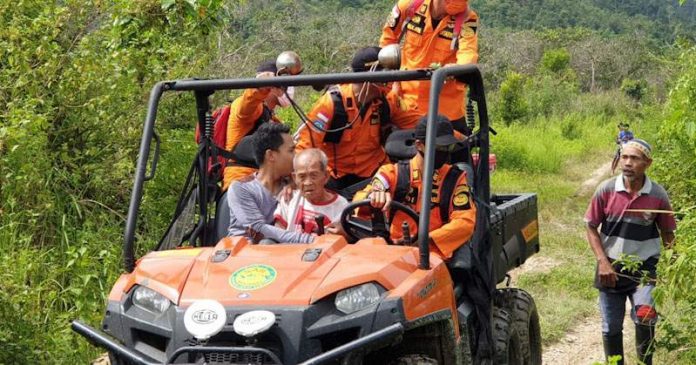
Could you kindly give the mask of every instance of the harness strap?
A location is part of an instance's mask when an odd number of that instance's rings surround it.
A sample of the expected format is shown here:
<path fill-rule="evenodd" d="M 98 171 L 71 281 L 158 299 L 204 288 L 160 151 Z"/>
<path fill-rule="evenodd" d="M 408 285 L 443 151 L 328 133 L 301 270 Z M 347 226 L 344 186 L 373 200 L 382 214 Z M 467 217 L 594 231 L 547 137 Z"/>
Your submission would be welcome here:
<path fill-rule="evenodd" d="M 449 223 L 450 208 L 450 204 L 452 200 L 452 196 L 457 182 L 463 171 L 456 166 L 457 165 L 452 165 L 445 178 L 442 185 L 441 189 L 439 206 L 440 212 L 440 217 L 443 224 Z"/>
<path fill-rule="evenodd" d="M 397 163 L 397 179 L 395 188 L 394 193 L 394 200 L 399 202 L 403 202 L 407 195 L 410 189 L 410 177 L 411 173 L 409 160 L 402 160 Z"/>

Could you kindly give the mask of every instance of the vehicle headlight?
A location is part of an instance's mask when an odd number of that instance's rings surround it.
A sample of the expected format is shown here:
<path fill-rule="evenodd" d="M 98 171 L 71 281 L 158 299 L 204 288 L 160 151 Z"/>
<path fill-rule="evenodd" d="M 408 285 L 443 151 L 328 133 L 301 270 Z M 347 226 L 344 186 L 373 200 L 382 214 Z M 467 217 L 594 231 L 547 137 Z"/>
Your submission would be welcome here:
<path fill-rule="evenodd" d="M 336 296 L 335 301 L 335 305 L 338 310 L 346 314 L 349 314 L 365 308 L 377 302 L 380 298 L 380 292 L 378 286 L 373 283 L 368 283 L 353 287 L 340 291 Z"/>
<path fill-rule="evenodd" d="M 134 289 L 132 300 L 135 305 L 140 308 L 156 314 L 162 314 L 168 309 L 171 304 L 171 301 L 159 293 L 145 286 L 139 286 Z"/>

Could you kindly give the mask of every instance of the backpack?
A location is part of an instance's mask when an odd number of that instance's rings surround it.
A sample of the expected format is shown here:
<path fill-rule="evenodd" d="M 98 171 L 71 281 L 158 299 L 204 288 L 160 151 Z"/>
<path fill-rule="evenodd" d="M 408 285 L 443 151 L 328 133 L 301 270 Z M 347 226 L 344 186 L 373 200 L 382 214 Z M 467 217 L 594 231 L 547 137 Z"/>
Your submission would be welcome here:
<path fill-rule="evenodd" d="M 337 88 L 329 91 L 331 99 L 333 103 L 334 113 L 331 124 L 331 129 L 334 130 L 325 134 L 323 142 L 338 144 L 343 136 L 344 128 L 348 123 L 348 115 L 345 109 L 340 91 Z M 383 127 L 391 122 L 390 116 L 391 114 L 390 108 L 385 96 L 383 95 L 378 98 L 381 102 L 379 109 L 380 122 Z M 365 104 L 359 109 L 360 118 L 364 118 L 366 112 L 371 104 Z M 352 99 L 347 99 L 347 103 L 351 104 L 355 101 Z"/>
<path fill-rule="evenodd" d="M 224 171 L 227 166 L 234 166 L 238 165 L 235 160 L 234 151 L 229 151 L 225 150 L 227 138 L 227 130 L 231 108 L 231 102 L 222 107 L 215 109 L 212 114 L 213 124 L 213 128 L 212 141 L 218 150 L 216 162 L 211 156 L 209 160 L 208 174 L 217 181 L 221 180 L 224 175 Z M 254 126 L 247 136 L 252 134 L 264 123 L 272 119 L 272 111 L 264 105 L 262 114 L 255 123 Z M 199 124 L 196 122 L 195 137 L 196 144 L 201 142 L 201 136 Z"/>

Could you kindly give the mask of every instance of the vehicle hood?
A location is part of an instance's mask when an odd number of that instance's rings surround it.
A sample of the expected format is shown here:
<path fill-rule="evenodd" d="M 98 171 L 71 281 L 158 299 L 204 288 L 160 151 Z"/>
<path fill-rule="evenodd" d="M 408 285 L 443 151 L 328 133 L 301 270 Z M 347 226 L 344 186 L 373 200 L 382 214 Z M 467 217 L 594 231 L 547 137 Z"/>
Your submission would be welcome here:
<path fill-rule="evenodd" d="M 197 300 L 204 299 L 216 300 L 226 306 L 305 306 L 346 288 L 368 282 L 377 282 L 388 290 L 395 288 L 417 269 L 418 250 L 414 247 L 388 246 L 379 238 L 364 239 L 353 245 L 349 245 L 342 236 L 324 235 L 311 244 L 252 245 L 243 237 L 226 237 L 214 247 L 183 249 L 150 253 L 141 259 L 134 273 L 134 282 L 158 291 L 180 306 L 186 307 Z"/>

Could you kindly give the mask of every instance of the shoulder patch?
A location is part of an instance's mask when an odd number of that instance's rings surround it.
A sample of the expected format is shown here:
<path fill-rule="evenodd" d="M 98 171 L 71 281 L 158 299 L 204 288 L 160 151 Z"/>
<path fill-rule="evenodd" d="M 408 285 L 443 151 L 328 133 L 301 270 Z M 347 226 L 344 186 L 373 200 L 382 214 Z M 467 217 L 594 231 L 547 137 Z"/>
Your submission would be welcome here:
<path fill-rule="evenodd" d="M 466 185 L 460 185 L 454 190 L 452 202 L 454 207 L 460 210 L 471 209 L 470 198 L 470 188 Z"/>

